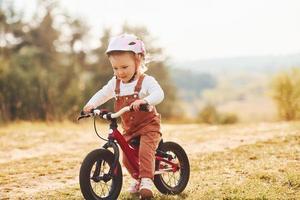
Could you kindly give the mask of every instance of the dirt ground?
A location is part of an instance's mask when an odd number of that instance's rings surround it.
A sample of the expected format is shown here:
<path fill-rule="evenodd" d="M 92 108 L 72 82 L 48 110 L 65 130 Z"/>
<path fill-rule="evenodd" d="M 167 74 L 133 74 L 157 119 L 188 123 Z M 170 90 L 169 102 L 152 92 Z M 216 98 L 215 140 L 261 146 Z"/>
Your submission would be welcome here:
<path fill-rule="evenodd" d="M 104 144 L 104 141 L 99 140 L 93 132 L 92 121 L 79 124 L 74 124 L 69 122 L 59 123 L 33 123 L 25 122 L 10 124 L 0 128 L 0 199 L 35 199 L 35 195 L 38 193 L 56 190 L 71 185 L 78 184 L 78 175 L 81 162 L 86 154 L 90 151 Z M 254 124 L 242 124 L 226 126 L 209 126 L 193 124 L 183 125 L 164 124 L 162 130 L 164 140 L 177 142 L 183 146 L 190 158 L 199 153 L 218 152 L 236 148 L 242 145 L 255 143 L 259 141 L 265 141 L 275 137 L 281 136 L 294 135 L 299 133 L 299 124 L 291 123 L 258 123 Z M 107 130 L 107 125 L 99 125 L 100 130 Z"/>

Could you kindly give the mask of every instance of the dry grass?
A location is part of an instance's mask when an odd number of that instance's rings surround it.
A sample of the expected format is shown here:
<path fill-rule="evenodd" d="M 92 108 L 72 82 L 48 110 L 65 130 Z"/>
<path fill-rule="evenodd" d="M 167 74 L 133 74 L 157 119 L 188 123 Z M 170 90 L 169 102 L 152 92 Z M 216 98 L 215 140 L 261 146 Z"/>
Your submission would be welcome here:
<path fill-rule="evenodd" d="M 165 196 L 156 192 L 155 199 L 164 200 L 187 199 L 191 200 L 206 199 L 296 199 L 300 199 L 300 135 L 297 136 L 289 136 L 285 138 L 277 138 L 264 142 L 259 142 L 253 145 L 246 145 L 230 151 L 196 155 L 191 159 L 192 173 L 191 179 L 188 187 L 184 193 L 178 196 Z M 51 192 L 46 197 L 76 199 L 81 199 L 79 190 L 77 185 L 57 191 Z M 122 192 L 120 199 L 126 200 L 133 199 L 139 199 Z"/>
<path fill-rule="evenodd" d="M 259 142 L 255 144 L 242 146 L 229 151 L 207 154 L 200 154 L 193 158 L 193 174 L 191 182 L 195 183 L 187 191 L 190 195 L 188 199 L 195 199 L 200 196 L 203 199 L 298 199 L 300 194 L 300 134 L 297 135 L 271 139 L 265 142 Z"/>
<path fill-rule="evenodd" d="M 155 191 L 155 199 L 164 200 L 187 199 L 191 200 L 206 199 L 300 199 L 300 123 L 272 123 L 270 124 L 257 124 L 224 126 L 174 125 L 164 125 L 165 138 L 179 141 L 188 152 L 191 164 L 191 177 L 188 187 L 180 196 L 165 196 Z M 78 174 L 81 162 L 86 154 L 91 150 L 99 146 L 98 141 L 92 133 L 93 131 L 90 123 L 78 125 L 66 122 L 62 124 L 58 123 L 51 124 L 37 123 L 19 123 L 0 128 L 1 149 L 0 160 L 0 199 L 82 199 L 78 181 Z M 120 198 L 124 200 L 136 199 L 125 192 L 129 179 L 125 173 L 125 181 Z M 2 155 L 12 155 L 17 150 L 22 152 L 18 157 L 8 157 Z M 206 148 L 205 144 L 216 148 Z M 47 146 L 51 149 L 40 148 Z M 263 135 L 268 137 L 260 137 Z M 199 149 L 196 151 L 191 149 Z"/>

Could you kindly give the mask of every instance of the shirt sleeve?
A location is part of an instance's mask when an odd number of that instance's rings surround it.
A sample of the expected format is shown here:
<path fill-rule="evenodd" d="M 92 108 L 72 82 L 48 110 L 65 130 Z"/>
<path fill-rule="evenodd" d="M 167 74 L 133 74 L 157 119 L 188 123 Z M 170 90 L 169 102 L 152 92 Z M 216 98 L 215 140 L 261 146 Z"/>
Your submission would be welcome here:
<path fill-rule="evenodd" d="M 150 105 L 156 105 L 162 102 L 164 98 L 164 93 L 161 87 L 155 79 L 151 76 L 147 76 L 147 81 L 145 81 L 145 86 L 147 89 L 148 96 L 147 96 L 144 98 L 143 99 L 147 101 Z"/>
<path fill-rule="evenodd" d="M 95 108 L 103 104 L 115 96 L 114 92 L 115 78 L 114 76 L 105 86 L 92 96 L 92 97 L 88 102 L 86 105 L 90 105 L 94 107 Z"/>

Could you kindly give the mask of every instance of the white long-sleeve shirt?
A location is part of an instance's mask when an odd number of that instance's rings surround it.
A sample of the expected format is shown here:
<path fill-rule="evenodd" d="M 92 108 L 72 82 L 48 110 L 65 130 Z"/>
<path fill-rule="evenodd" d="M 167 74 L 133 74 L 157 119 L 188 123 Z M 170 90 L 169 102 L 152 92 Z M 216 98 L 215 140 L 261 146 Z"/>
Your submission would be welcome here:
<path fill-rule="evenodd" d="M 146 74 L 142 83 L 141 89 L 139 93 L 139 98 L 142 99 L 146 100 L 150 105 L 156 105 L 160 103 L 164 98 L 164 93 L 162 89 L 154 77 L 147 75 Z M 112 98 L 116 97 L 115 91 L 116 83 L 116 78 L 114 77 L 110 79 L 106 85 L 96 93 L 94 95 L 88 102 L 87 105 L 91 105 L 95 108 L 103 104 Z M 138 80 L 128 83 L 123 83 L 121 80 L 120 85 L 120 96 L 130 95 L 134 94 L 134 90 Z"/>

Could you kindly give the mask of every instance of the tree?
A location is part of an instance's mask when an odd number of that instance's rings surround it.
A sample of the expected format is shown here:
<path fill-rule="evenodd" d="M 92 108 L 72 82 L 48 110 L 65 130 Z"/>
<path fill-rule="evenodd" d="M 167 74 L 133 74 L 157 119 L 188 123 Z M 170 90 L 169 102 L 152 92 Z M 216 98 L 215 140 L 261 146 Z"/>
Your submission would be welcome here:
<path fill-rule="evenodd" d="M 57 14 L 54 14 L 53 10 L 57 9 L 56 4 L 48 3 L 42 0 L 39 5 L 40 10 L 45 10 L 45 14 L 34 13 L 35 17 L 30 23 L 22 23 L 22 16 L 14 11 L 0 9 L 0 31 L 1 39 L 0 72 L 1 70 L 0 78 L 1 120 L 30 119 L 57 119 L 63 116 L 70 116 L 79 110 L 79 103 L 82 102 L 82 89 L 80 80 L 82 72 L 82 69 L 86 67 L 85 56 L 85 52 L 81 51 L 74 51 L 74 44 L 82 39 L 86 33 L 82 22 L 78 20 L 72 20 L 65 15 L 65 24 L 71 31 L 71 36 L 69 41 L 60 41 L 60 37 L 63 33 L 54 27 Z M 70 51 L 58 51 L 57 48 L 65 45 L 69 46 Z"/>
<path fill-rule="evenodd" d="M 111 32 L 109 28 L 105 29 L 100 39 L 101 45 L 92 51 L 87 48 L 83 48 L 85 38 L 88 37 L 88 29 L 82 21 L 73 18 L 63 13 L 59 12 L 59 8 L 56 2 L 51 0 L 42 0 L 38 2 L 38 8 L 31 22 L 24 22 L 22 12 L 16 13 L 11 2 L 7 3 L 5 9 L 0 3 L 0 99 L 1 103 L 0 108 L 0 121 L 5 120 L 15 120 L 19 119 L 32 120 L 36 119 L 45 120 L 60 119 L 64 117 L 73 117 L 82 108 L 84 101 L 88 99 L 110 79 L 113 73 L 108 59 L 105 53 L 109 40 L 111 37 Z M 160 112 L 166 117 L 172 116 L 177 109 L 175 107 L 176 99 L 176 90 L 171 82 L 167 65 L 164 61 L 157 61 L 149 64 L 149 74 L 154 75 L 164 89 L 166 96 L 165 101 L 159 105 Z M 152 38 L 146 28 L 142 27 L 132 27 L 124 25 L 122 32 L 126 32 L 133 33 L 145 41 L 149 53 L 155 56 L 162 54 L 162 49 L 155 46 Z M 113 108 L 110 102 L 107 106 Z M 68 34 L 63 32 L 67 29 Z"/>

